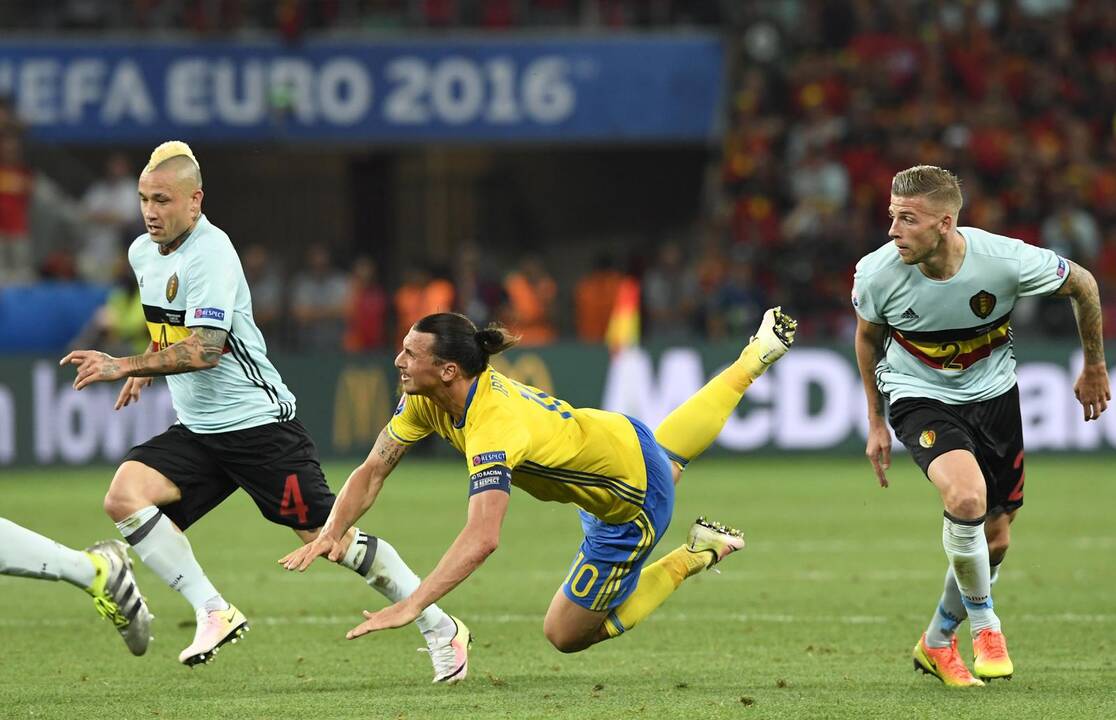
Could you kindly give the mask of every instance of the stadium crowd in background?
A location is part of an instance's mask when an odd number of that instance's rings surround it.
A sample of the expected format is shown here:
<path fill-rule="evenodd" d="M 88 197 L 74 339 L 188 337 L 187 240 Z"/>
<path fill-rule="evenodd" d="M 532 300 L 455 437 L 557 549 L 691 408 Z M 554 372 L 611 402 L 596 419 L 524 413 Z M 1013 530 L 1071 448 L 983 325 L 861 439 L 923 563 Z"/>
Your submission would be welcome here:
<path fill-rule="evenodd" d="M 896 169 L 922 163 L 950 168 L 962 179 L 966 200 L 960 221 L 1052 249 L 1092 270 L 1100 285 L 1110 335 L 1116 332 L 1116 121 L 1116 4 L 1059 0 L 878 3 L 854 0 L 737 3 L 615 0 L 434 0 L 286 2 L 163 0 L 118 5 L 76 1 L 2 4 L 6 12 L 19 5 L 25 28 L 136 28 L 181 21 L 201 32 L 212 27 L 280 32 L 352 27 L 568 25 L 634 27 L 718 23 L 732 50 L 724 136 L 712 208 L 682 237 L 648 238 L 634 257 L 624 246 L 597 248 L 615 259 L 548 276 L 545 263 L 566 262 L 556 247 L 541 258 L 487 255 L 482 241 L 460 238 L 454 257 L 404 258 L 396 269 L 354 237 L 353 248 L 312 249 L 307 262 L 260 246 L 243 255 L 261 326 L 280 348 L 326 351 L 391 349 L 418 317 L 442 310 L 462 310 L 480 322 L 503 319 L 536 344 L 567 338 L 600 343 L 620 278 L 634 275 L 641 283 L 644 340 L 680 341 L 733 336 L 752 326 L 765 306 L 776 303 L 795 310 L 804 340 L 850 339 L 849 280 L 856 259 L 886 240 L 888 187 Z M 0 285 L 40 277 L 112 282 L 111 239 L 122 250 L 134 227 L 118 210 L 135 180 L 125 158 L 115 156 L 81 201 L 62 198 L 53 183 L 24 160 L 24 131 L 7 102 L 0 107 Z M 1073 332 L 1063 307 L 1036 302 L 1018 307 L 1014 322 L 1053 335 Z M 345 262 L 342 274 L 338 258 L 371 253 L 368 262 Z"/>
<path fill-rule="evenodd" d="M 0 26 L 32 30 L 150 30 L 186 28 L 199 35 L 229 35 L 239 33 L 277 32 L 291 41 L 299 39 L 303 33 L 336 30 L 393 30 L 471 28 L 487 30 L 513 29 L 528 26 L 566 26 L 628 28 L 640 28 L 686 24 L 717 25 L 724 17 L 725 0 L 138 0 L 134 2 L 107 3 L 96 0 L 7 0 L 0 4 Z"/>
<path fill-rule="evenodd" d="M 922 163 L 948 167 L 961 177 L 967 201 L 959 221 L 1051 248 L 1095 271 L 1105 297 L 1111 297 L 1116 271 L 1116 55 L 1111 39 L 1116 33 L 1116 6 L 1110 3 L 1051 0 L 1011 2 L 878 3 L 852 0 L 845 2 L 778 4 L 781 17 L 759 14 L 744 23 L 735 67 L 739 80 L 730 102 L 731 124 L 726 135 L 722 176 L 731 242 L 751 248 L 758 282 L 778 302 L 797 309 L 802 336 L 848 336 L 848 279 L 856 259 L 884 241 L 890 177 L 899 169 Z M 1039 321 L 1048 331 L 1057 331 L 1056 323 Z M 1116 308 L 1106 308 L 1111 329 Z"/>

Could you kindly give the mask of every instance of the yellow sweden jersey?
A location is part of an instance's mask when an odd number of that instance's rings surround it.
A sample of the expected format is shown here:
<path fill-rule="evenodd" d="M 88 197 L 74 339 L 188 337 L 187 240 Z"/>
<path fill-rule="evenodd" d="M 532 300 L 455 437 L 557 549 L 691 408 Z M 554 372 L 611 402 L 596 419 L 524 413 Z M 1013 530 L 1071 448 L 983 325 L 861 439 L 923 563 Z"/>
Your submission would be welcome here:
<path fill-rule="evenodd" d="M 573 503 L 603 521 L 614 525 L 635 519 L 644 504 L 647 488 L 646 469 L 639 440 L 631 422 L 625 415 L 594 409 L 578 409 L 536 388 L 516 382 L 488 367 L 477 377 L 470 390 L 463 416 L 458 422 L 426 397 L 405 394 L 386 430 L 400 443 L 411 444 L 435 432 L 464 454 L 470 478 L 484 477 L 487 470 L 503 465 L 512 470 L 512 483 L 540 500 Z"/>

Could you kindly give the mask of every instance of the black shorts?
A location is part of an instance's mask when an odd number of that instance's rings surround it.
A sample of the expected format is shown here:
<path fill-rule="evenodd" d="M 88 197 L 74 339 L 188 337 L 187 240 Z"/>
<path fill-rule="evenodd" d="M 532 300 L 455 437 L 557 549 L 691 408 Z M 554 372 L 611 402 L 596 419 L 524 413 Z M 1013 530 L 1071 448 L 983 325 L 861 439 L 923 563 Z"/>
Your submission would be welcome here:
<path fill-rule="evenodd" d="M 325 481 L 314 442 L 297 418 L 241 430 L 209 434 L 195 433 L 181 425 L 174 425 L 165 432 L 130 450 L 125 459 L 140 462 L 160 472 L 181 490 L 181 500 L 160 509 L 184 530 L 218 505 L 239 487 L 250 495 L 266 518 L 275 523 L 299 529 L 315 529 L 323 526 L 336 498 Z"/>
<path fill-rule="evenodd" d="M 889 420 L 897 435 L 925 474 L 934 459 L 948 451 L 966 449 L 974 455 L 983 473 L 987 489 L 987 508 L 990 515 L 1001 514 L 1023 506 L 1024 466 L 1024 452 L 1018 387 L 1014 385 L 1010 391 L 986 401 L 962 405 L 952 405 L 928 398 L 903 398 L 891 404 Z"/>

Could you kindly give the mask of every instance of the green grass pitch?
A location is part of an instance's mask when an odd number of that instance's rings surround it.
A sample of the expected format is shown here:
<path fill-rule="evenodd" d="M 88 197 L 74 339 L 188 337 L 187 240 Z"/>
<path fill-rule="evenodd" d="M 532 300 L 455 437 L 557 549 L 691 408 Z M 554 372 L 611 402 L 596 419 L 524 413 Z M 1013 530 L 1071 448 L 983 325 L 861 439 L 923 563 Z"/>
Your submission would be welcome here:
<path fill-rule="evenodd" d="M 131 658 L 110 625 L 96 616 L 86 595 L 66 584 L 0 577 L 0 716 L 7 718 L 636 718 L 1108 718 L 1116 717 L 1116 510 L 1111 458 L 1029 457 L 1026 499 L 995 594 L 1016 667 L 1016 678 L 979 689 L 949 690 L 912 670 L 910 652 L 937 602 L 944 570 L 939 502 L 933 489 L 904 455 L 896 459 L 890 490 L 880 490 L 863 459 L 783 456 L 767 458 L 707 459 L 693 463 L 679 489 L 674 523 L 653 557 L 680 544 L 692 519 L 700 513 L 744 528 L 750 547 L 724 563 L 721 574 L 706 573 L 687 582 L 651 619 L 624 637 L 571 656 L 553 651 L 540 632 L 543 614 L 581 538 L 575 510 L 515 492 L 499 551 L 441 605 L 469 622 L 476 636 L 467 683 L 435 688 L 417 629 L 410 627 L 347 642 L 343 633 L 384 601 L 350 572 L 321 561 L 303 576 L 283 572 L 274 562 L 295 544 L 294 534 L 264 521 L 244 494 L 237 494 L 188 533 L 198 557 L 219 589 L 246 613 L 254 626 L 244 643 L 225 648 L 213 665 L 189 670 L 175 660 L 192 636 L 193 616 L 187 604 L 141 565 L 137 576 L 157 618 L 148 656 Z M 460 464 L 411 458 L 390 478 L 379 503 L 359 525 L 390 540 L 420 574 L 431 568 L 465 521 L 466 481 Z M 112 469 L 5 471 L 0 475 L 0 514 L 75 547 L 117 534 L 99 506 Z M 335 464 L 326 470 L 338 488 L 349 467 Z"/>

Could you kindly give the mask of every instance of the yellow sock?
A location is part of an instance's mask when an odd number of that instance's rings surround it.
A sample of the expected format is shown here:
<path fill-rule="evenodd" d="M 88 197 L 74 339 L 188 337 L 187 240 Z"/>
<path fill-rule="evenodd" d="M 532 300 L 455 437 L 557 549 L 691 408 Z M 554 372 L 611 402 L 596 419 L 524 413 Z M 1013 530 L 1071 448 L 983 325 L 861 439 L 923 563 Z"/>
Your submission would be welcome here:
<path fill-rule="evenodd" d="M 759 359 L 758 345 L 752 342 L 742 352 L 738 360 L 713 379 L 668 415 L 655 431 L 656 440 L 667 452 L 671 459 L 683 467 L 709 447 L 719 434 L 747 388 L 767 367 Z"/>
<path fill-rule="evenodd" d="M 683 545 L 642 570 L 636 589 L 626 600 L 609 615 L 605 622 L 605 627 L 609 637 L 615 637 L 630 629 L 648 616 L 666 600 L 681 584 L 687 578 L 707 568 L 711 558 L 707 552 L 693 553 Z"/>

